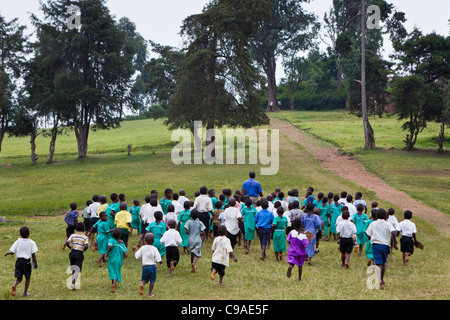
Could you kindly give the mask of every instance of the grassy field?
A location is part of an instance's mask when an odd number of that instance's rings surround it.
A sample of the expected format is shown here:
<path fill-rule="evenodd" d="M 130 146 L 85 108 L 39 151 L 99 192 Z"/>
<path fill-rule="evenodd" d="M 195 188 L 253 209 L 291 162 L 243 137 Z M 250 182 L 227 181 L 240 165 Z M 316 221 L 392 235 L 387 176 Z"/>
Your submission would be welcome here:
<path fill-rule="evenodd" d="M 31 299 L 62 300 L 70 299 L 105 300 L 147 299 L 138 294 L 141 270 L 140 262 L 132 254 L 124 261 L 123 280 L 114 295 L 109 292 L 110 284 L 106 267 L 98 268 L 96 263 L 97 253 L 86 252 L 81 281 L 81 290 L 72 293 L 66 286 L 69 251 L 60 249 L 66 233 L 62 214 L 73 200 L 81 205 L 94 194 L 126 193 L 128 201 L 142 199 L 154 188 L 162 194 L 165 188 L 186 189 L 189 199 L 203 185 L 220 191 L 224 188 L 240 189 L 250 170 L 255 171 L 265 194 L 279 187 L 285 191 L 296 188 L 303 194 L 307 186 L 314 186 L 317 191 L 338 192 L 345 190 L 351 193 L 362 191 L 367 202 L 378 201 L 381 207 L 398 207 L 377 198 L 374 194 L 323 169 L 303 147 L 291 141 L 281 133 L 280 138 L 280 171 L 274 176 L 259 176 L 259 165 L 173 165 L 169 153 L 172 147 L 170 133 L 160 121 L 144 120 L 123 123 L 122 129 L 114 131 L 102 131 L 90 133 L 88 158 L 77 160 L 75 140 L 72 134 L 58 138 L 54 165 L 45 165 L 48 140 L 41 137 L 37 141 L 40 160 L 37 166 L 30 166 L 28 139 L 6 139 L 0 160 L 0 215 L 19 222 L 0 224 L 0 251 L 3 255 L 17 238 L 20 227 L 25 224 L 31 228 L 31 238 L 37 242 L 39 268 L 34 270 L 30 287 Z M 211 239 L 205 245 L 196 274 L 190 274 L 189 257 L 183 255 L 174 275 L 168 276 L 165 264 L 159 267 L 155 291 L 156 299 L 284 299 L 448 299 L 450 295 L 448 259 L 449 241 L 442 237 L 438 229 L 422 219 L 413 218 L 419 231 L 418 238 L 426 247 L 424 251 L 416 250 L 407 268 L 402 266 L 400 253 L 396 252 L 388 268 L 386 278 L 386 291 L 368 290 L 366 283 L 368 277 L 365 257 L 352 256 L 350 270 L 342 270 L 335 241 L 321 242 L 320 251 L 313 260 L 313 266 L 305 265 L 301 284 L 296 282 L 296 269 L 289 280 L 286 276 L 286 262 L 276 263 L 272 247 L 268 252 L 268 260 L 259 260 L 259 242 L 255 238 L 249 255 L 245 255 L 242 247 L 236 247 L 237 263 L 231 262 L 227 269 L 223 287 L 209 280 L 211 257 Z M 14 279 L 14 256 L 0 258 L 0 299 L 10 299 L 9 291 Z M 133 143 L 132 156 L 126 156 L 126 145 Z M 136 243 L 135 235 L 129 243 Z"/>
<path fill-rule="evenodd" d="M 403 140 L 406 134 L 401 129 L 401 122 L 394 116 L 387 115 L 382 118 L 371 117 L 370 121 L 375 133 L 377 150 L 365 150 L 363 127 L 361 118 L 350 115 L 345 110 L 328 112 L 284 112 L 274 113 L 273 116 L 290 122 L 297 127 L 326 141 L 339 148 L 343 152 L 353 155 L 371 172 L 377 175 L 394 187 L 407 193 L 411 196 L 444 213 L 450 214 L 450 203 L 448 199 L 450 195 L 450 145 L 448 135 L 444 145 L 445 153 L 441 154 L 436 153 L 437 145 L 434 141 L 439 131 L 439 124 L 430 124 L 424 131 L 419 134 L 416 145 L 416 150 L 409 152 L 403 150 L 404 146 Z"/>

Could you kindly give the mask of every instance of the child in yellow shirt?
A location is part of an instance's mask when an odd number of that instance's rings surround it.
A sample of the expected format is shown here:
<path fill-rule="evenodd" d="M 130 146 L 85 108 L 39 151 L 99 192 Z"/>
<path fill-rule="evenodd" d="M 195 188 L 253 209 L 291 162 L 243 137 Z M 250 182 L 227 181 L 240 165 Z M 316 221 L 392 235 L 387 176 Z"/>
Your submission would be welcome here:
<path fill-rule="evenodd" d="M 120 229 L 121 233 L 121 238 L 123 241 L 126 247 L 127 247 L 129 234 L 131 226 L 132 217 L 131 215 L 127 210 L 127 203 L 123 202 L 121 202 L 119 207 L 120 211 L 115 215 L 115 219 L 114 223 L 115 223 L 117 228 Z"/>

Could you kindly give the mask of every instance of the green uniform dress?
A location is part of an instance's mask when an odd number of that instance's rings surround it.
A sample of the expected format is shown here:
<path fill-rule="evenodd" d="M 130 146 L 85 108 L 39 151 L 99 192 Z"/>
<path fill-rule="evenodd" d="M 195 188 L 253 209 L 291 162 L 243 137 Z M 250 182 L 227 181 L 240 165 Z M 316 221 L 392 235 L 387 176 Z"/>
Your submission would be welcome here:
<path fill-rule="evenodd" d="M 154 241 L 153 245 L 157 248 L 159 252 L 161 257 L 163 257 L 164 256 L 166 252 L 166 248 L 165 247 L 160 241 L 161 238 L 166 231 L 166 224 L 162 221 L 158 223 L 156 222 L 151 222 L 146 229 L 147 231 L 152 233 L 154 236 Z"/>
<path fill-rule="evenodd" d="M 98 250 L 99 254 L 106 254 L 108 247 L 109 236 L 108 232 L 110 231 L 110 228 L 107 222 L 107 221 L 98 220 L 94 226 L 97 230 L 97 240 Z"/>
<path fill-rule="evenodd" d="M 133 206 L 131 207 L 130 208 L 130 212 L 132 216 L 131 226 L 136 229 L 140 229 L 141 224 L 140 213 L 140 207 L 138 206 Z M 141 233 L 141 230 L 139 230 L 139 233 Z"/>
<path fill-rule="evenodd" d="M 173 203 L 168 199 L 162 198 L 160 201 L 160 205 L 162 209 L 164 215 L 168 214 L 167 213 L 167 207 Z"/>
<path fill-rule="evenodd" d="M 115 218 L 111 213 L 111 211 L 113 211 L 117 214 L 119 211 L 120 213 L 120 204 L 118 201 L 117 203 L 113 203 L 109 204 L 108 205 L 105 211 L 107 214 L 107 222 L 110 228 L 111 229 L 117 228 L 116 227 L 115 222 Z"/>
<path fill-rule="evenodd" d="M 285 252 L 287 251 L 286 244 L 286 236 L 285 231 L 288 224 L 288 219 L 284 216 L 280 217 L 278 216 L 273 219 L 272 225 L 274 225 L 273 240 L 274 253 L 275 252 Z"/>
<path fill-rule="evenodd" d="M 367 258 L 373 260 L 373 247 L 371 243 L 371 241 L 367 241 L 367 245 L 365 247 L 365 254 Z M 374 220 L 369 220 L 366 225 L 366 231 L 369 226 Z"/>
<path fill-rule="evenodd" d="M 187 221 L 191 219 L 190 215 L 190 211 L 182 210 L 184 211 L 181 211 L 178 217 L 178 221 L 180 222 L 180 233 L 182 240 L 181 247 L 188 247 L 188 234 L 186 234 L 185 229 L 184 227 Z"/>
<path fill-rule="evenodd" d="M 256 223 L 254 219 L 257 213 L 257 210 L 253 207 L 249 209 L 249 208 L 246 207 L 241 210 L 241 214 L 243 217 L 245 240 L 253 240 L 255 236 L 255 227 Z"/>
<path fill-rule="evenodd" d="M 368 216 L 367 215 L 363 213 L 359 216 L 357 212 L 352 216 L 352 220 L 356 227 L 356 233 L 357 243 L 360 245 L 365 245 L 368 239 L 366 233 L 367 224 L 369 220 Z"/>
<path fill-rule="evenodd" d="M 108 247 L 114 247 L 110 250 L 107 264 L 110 280 L 116 280 L 121 283 L 122 279 L 121 270 L 123 262 L 123 255 L 127 252 L 127 248 L 123 243 L 119 243 L 116 239 L 112 238 L 108 240 Z"/>
<path fill-rule="evenodd" d="M 202 222 L 197 218 L 196 220 L 190 219 L 185 225 L 185 229 L 189 230 L 188 237 L 188 242 L 190 253 L 193 254 L 198 257 L 201 257 L 201 253 L 202 241 L 200 233 L 206 228 Z"/>
<path fill-rule="evenodd" d="M 331 216 L 330 227 L 330 231 L 335 234 L 337 234 L 336 227 L 336 223 L 337 219 L 341 214 L 342 209 L 343 205 L 341 204 L 340 203 L 337 207 L 335 203 L 332 203 L 331 206 Z"/>
<path fill-rule="evenodd" d="M 321 202 L 318 206 L 318 207 L 320 210 L 320 216 L 322 220 L 324 223 L 324 235 L 327 236 L 329 235 L 330 224 L 331 208 L 327 203 L 324 207 L 322 203 Z"/>

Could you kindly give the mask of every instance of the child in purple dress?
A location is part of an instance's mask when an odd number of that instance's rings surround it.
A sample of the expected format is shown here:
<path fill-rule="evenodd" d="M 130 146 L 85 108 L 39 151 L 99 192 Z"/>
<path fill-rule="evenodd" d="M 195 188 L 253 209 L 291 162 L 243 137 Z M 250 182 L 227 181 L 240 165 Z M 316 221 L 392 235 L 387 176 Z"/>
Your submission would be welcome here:
<path fill-rule="evenodd" d="M 291 272 L 295 265 L 297 265 L 299 270 L 298 273 L 298 282 L 302 281 L 301 280 L 302 274 L 302 267 L 305 261 L 306 257 L 306 252 L 305 248 L 309 246 L 309 241 L 304 233 L 300 233 L 302 224 L 300 218 L 295 218 L 293 222 L 294 229 L 289 234 L 287 238 L 289 245 L 287 256 L 287 261 L 289 265 L 287 272 L 287 277 L 291 277 Z"/>

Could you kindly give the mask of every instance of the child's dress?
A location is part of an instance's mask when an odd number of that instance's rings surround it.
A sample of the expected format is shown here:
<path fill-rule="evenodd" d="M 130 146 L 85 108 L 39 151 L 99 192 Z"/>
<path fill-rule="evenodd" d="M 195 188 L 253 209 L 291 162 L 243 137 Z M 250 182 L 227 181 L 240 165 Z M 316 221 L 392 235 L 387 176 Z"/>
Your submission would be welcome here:
<path fill-rule="evenodd" d="M 329 218 L 331 214 L 331 208 L 327 203 L 324 207 L 321 202 L 321 204 L 317 205 L 320 210 L 320 216 L 322 220 L 324 223 L 324 235 L 327 236 L 329 235 L 329 230 L 330 222 Z"/>
<path fill-rule="evenodd" d="M 139 231 L 139 233 L 141 233 L 140 226 L 141 226 L 140 213 L 140 207 L 138 206 L 134 206 L 130 207 L 130 212 L 132 216 L 132 219 L 131 224 L 132 228 L 140 230 Z"/>
<path fill-rule="evenodd" d="M 373 247 L 371 241 L 367 241 L 367 245 L 365 247 L 365 254 L 367 259 L 373 260 Z M 374 220 L 372 220 L 370 219 L 367 223 L 367 224 L 365 229 L 366 231 L 369 226 Z"/>
<path fill-rule="evenodd" d="M 335 234 L 337 234 L 336 228 L 336 224 L 337 218 L 341 215 L 341 211 L 343 206 L 344 205 L 340 204 L 337 207 L 335 203 L 332 203 L 331 206 L 331 212 L 330 231 Z"/>
<path fill-rule="evenodd" d="M 321 218 L 315 214 L 312 214 L 310 217 L 308 214 L 304 214 L 303 216 L 302 214 L 301 220 L 304 230 L 304 232 L 309 231 L 314 235 L 316 235 L 316 229 L 321 227 Z M 316 237 L 314 237 L 309 244 L 307 248 L 306 253 L 311 259 L 314 255 L 314 248 L 316 240 Z"/>
<path fill-rule="evenodd" d="M 241 210 L 242 217 L 243 215 L 244 230 L 245 240 L 253 240 L 255 236 L 255 226 L 256 224 L 254 219 L 257 213 L 256 209 L 252 207 L 250 209 L 246 207 Z"/>
<path fill-rule="evenodd" d="M 284 216 L 280 217 L 278 216 L 273 219 L 273 220 L 272 224 L 275 226 L 273 234 L 273 242 L 274 252 L 286 252 L 286 238 L 285 231 L 288 224 L 288 219 Z"/>
<path fill-rule="evenodd" d="M 180 221 L 180 230 L 179 230 L 182 240 L 181 247 L 188 247 L 188 234 L 186 234 L 184 226 L 185 226 L 186 222 L 190 220 L 191 219 L 190 215 L 190 211 L 183 210 L 179 215 L 178 218 L 179 223 Z"/>
<path fill-rule="evenodd" d="M 158 250 L 160 254 L 161 258 L 165 255 L 166 251 L 165 247 L 160 241 L 161 238 L 166 231 L 166 224 L 162 221 L 158 223 L 156 222 L 151 222 L 146 229 L 147 231 L 152 233 L 154 236 L 154 241 L 153 246 L 155 246 Z"/>
<path fill-rule="evenodd" d="M 188 242 L 190 253 L 196 255 L 197 257 L 201 257 L 201 253 L 202 241 L 201 237 L 200 232 L 206 228 L 202 222 L 197 218 L 196 220 L 191 219 L 187 222 L 186 223 L 184 227 L 189 231 L 188 236 Z"/>
<path fill-rule="evenodd" d="M 109 226 L 107 222 L 107 221 L 98 220 L 96 224 L 94 226 L 97 230 L 97 240 L 98 250 L 99 254 L 106 254 L 106 253 L 108 249 L 108 242 L 110 237 L 109 237 L 108 233 L 110 230 Z"/>
<path fill-rule="evenodd" d="M 368 239 L 366 234 L 365 232 L 368 226 L 367 225 L 367 221 L 368 223 L 369 219 L 367 215 L 363 213 L 359 216 L 356 212 L 352 217 L 352 220 L 355 225 L 357 230 L 356 234 L 357 242 L 360 245 L 365 245 Z"/>
<path fill-rule="evenodd" d="M 294 265 L 303 266 L 304 262 L 306 258 L 306 250 L 310 245 L 309 241 L 305 234 L 299 233 L 295 230 L 292 230 L 289 234 L 286 241 L 290 244 L 287 255 L 287 262 Z"/>
<path fill-rule="evenodd" d="M 108 246 L 114 247 L 110 250 L 107 265 L 110 280 L 116 280 L 120 283 L 122 281 L 121 270 L 123 262 L 123 255 L 128 251 L 124 243 L 119 243 L 116 239 L 112 238 L 108 241 Z"/>

